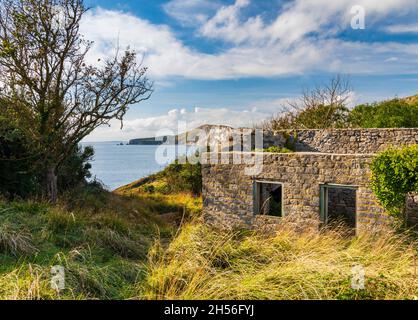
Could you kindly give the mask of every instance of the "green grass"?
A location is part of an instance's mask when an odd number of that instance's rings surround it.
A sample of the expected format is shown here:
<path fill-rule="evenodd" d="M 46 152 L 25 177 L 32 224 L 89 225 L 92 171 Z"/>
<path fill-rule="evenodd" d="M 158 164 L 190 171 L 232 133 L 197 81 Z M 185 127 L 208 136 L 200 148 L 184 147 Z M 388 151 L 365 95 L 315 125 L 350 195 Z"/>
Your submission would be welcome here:
<path fill-rule="evenodd" d="M 376 236 L 367 235 L 356 238 L 345 238 L 342 231 L 328 231 L 321 234 L 310 232 L 302 234 L 290 230 L 282 229 L 274 235 L 268 236 L 253 232 L 236 232 L 216 231 L 198 222 L 186 225 L 178 236 L 165 248 L 158 241 L 150 251 L 147 275 L 145 285 L 139 288 L 139 295 L 151 299 L 418 299 L 418 280 L 414 274 L 413 262 L 416 251 L 413 245 L 402 236 L 391 234 Z M 351 269 L 359 263 L 364 267 L 366 274 L 364 290 L 352 290 L 351 285 Z"/>
<path fill-rule="evenodd" d="M 93 187 L 88 187 L 71 194 L 66 195 L 58 206 L 53 207 L 45 203 L 33 201 L 0 202 L 0 299 L 128 299 L 135 296 L 138 283 L 144 278 L 147 252 L 156 234 L 165 239 L 170 238 L 176 229 L 160 219 L 160 213 L 174 208 L 174 203 L 166 203 L 163 199 L 155 200 L 137 197 L 125 197 L 109 193 Z M 66 289 L 59 293 L 50 288 L 51 266 L 62 265 L 66 271 Z M 183 206 L 177 205 L 178 211 Z"/>

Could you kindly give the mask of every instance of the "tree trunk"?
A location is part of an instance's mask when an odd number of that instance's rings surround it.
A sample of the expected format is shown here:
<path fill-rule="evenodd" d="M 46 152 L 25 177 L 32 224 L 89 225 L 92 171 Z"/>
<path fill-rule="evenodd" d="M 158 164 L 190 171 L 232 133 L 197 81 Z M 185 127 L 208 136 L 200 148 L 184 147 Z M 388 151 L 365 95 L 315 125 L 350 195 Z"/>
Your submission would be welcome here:
<path fill-rule="evenodd" d="M 48 167 L 46 173 L 46 187 L 47 195 L 51 203 L 55 204 L 57 201 L 57 192 L 58 194 L 57 179 L 56 170 L 54 166 L 50 167 Z"/>

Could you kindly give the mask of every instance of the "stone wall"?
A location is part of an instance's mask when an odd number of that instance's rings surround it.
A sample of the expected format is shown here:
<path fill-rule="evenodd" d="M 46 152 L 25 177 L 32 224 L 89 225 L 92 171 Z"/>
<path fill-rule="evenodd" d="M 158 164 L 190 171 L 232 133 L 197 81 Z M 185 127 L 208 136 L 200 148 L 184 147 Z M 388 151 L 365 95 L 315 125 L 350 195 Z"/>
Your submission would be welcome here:
<path fill-rule="evenodd" d="M 392 145 L 396 146 L 418 144 L 418 128 L 411 129 L 340 129 L 318 130 L 297 130 L 291 133 L 289 138 L 289 132 L 283 131 L 274 132 L 269 133 L 274 137 L 265 137 L 265 141 L 268 146 L 273 145 L 285 146 L 283 141 L 294 143 L 295 151 L 300 152 L 317 152 L 328 153 L 351 154 L 371 154 L 383 150 Z"/>
<path fill-rule="evenodd" d="M 280 154 L 265 153 L 257 155 L 262 157 L 264 162 L 261 172 L 254 176 L 245 175 L 244 170 L 247 166 L 233 163 L 216 165 L 204 164 L 202 169 L 203 181 L 204 211 L 207 221 L 224 226 L 240 226 L 257 225 L 257 220 L 266 219 L 273 222 L 280 218 L 272 219 L 254 215 L 253 189 L 254 181 L 258 180 L 279 182 L 283 184 L 283 214 L 288 219 L 297 219 L 307 227 L 318 228 L 320 223 L 320 184 L 336 184 L 357 186 L 357 226 L 359 230 L 371 227 L 378 227 L 387 223 L 389 219 L 373 194 L 369 186 L 369 178 L 370 174 L 369 165 L 372 157 L 368 155 L 344 155 L 320 153 L 302 153 Z M 227 153 L 232 161 L 233 153 Z"/>
<path fill-rule="evenodd" d="M 235 129 L 228 127 L 220 127 L 212 129 L 202 137 L 197 138 L 199 146 L 204 148 L 209 145 L 212 147 L 212 151 L 218 152 L 223 151 L 250 151 L 261 148 L 267 148 L 271 146 L 288 147 L 293 149 L 297 152 L 315 152 L 328 153 L 351 154 L 371 154 L 383 150 L 389 146 L 393 145 L 397 146 L 414 144 L 418 144 L 418 129 L 335 129 L 313 130 L 273 131 L 263 131 L 263 143 L 256 146 L 255 141 L 255 130 L 248 128 Z M 257 134 L 262 133 L 259 130 Z"/>

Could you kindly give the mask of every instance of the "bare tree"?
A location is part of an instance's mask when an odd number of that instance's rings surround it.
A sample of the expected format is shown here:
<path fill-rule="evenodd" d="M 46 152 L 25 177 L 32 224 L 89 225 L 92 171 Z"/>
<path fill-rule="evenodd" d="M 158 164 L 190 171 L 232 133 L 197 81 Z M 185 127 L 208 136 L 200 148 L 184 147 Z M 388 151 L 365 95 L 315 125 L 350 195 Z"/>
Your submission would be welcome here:
<path fill-rule="evenodd" d="M 122 120 L 129 106 L 149 98 L 152 92 L 152 85 L 146 77 L 147 69 L 138 63 L 135 52 L 128 49 L 122 53 L 118 52 L 114 57 L 91 65 L 86 62 L 86 56 L 93 44 L 80 34 L 80 21 L 87 10 L 82 0 L 1 0 L 0 8 L 0 99 L 8 105 L 9 113 L 37 144 L 40 152 L 45 170 L 46 192 L 52 202 L 57 201 L 57 170 L 82 139 L 98 127 L 114 119 Z"/>
<path fill-rule="evenodd" d="M 334 128 L 343 127 L 347 125 L 348 110 L 347 105 L 352 89 L 348 77 L 338 76 L 333 77 L 327 84 L 321 86 L 317 85 L 313 90 L 304 90 L 301 98 L 294 101 L 289 101 L 283 108 L 283 112 L 264 123 L 264 127 L 271 130 L 290 129 L 313 129 Z"/>

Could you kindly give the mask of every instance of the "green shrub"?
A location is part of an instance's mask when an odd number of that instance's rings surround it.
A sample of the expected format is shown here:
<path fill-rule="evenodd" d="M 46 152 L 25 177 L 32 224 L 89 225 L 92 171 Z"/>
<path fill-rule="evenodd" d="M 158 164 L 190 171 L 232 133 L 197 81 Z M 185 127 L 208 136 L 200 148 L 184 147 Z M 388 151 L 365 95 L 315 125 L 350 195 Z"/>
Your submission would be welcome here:
<path fill-rule="evenodd" d="M 145 185 L 143 188 L 146 193 L 150 193 L 151 194 L 155 192 L 155 187 L 152 185 Z"/>
<path fill-rule="evenodd" d="M 403 100 L 397 99 L 390 100 L 371 104 L 365 104 L 356 106 L 350 113 L 349 117 L 349 121 L 352 126 L 364 128 L 411 128 L 418 127 L 418 105 L 410 104 Z"/>
<path fill-rule="evenodd" d="M 69 158 L 64 162 L 63 166 L 59 169 L 58 176 L 58 185 L 60 190 L 68 190 L 72 189 L 77 186 L 81 183 L 85 182 L 85 179 L 91 177 L 90 168 L 91 170 L 91 164 L 88 162 L 93 159 L 94 153 L 93 147 L 89 146 L 83 147 L 77 146 Z"/>
<path fill-rule="evenodd" d="M 197 195 L 201 194 L 202 186 L 201 164 L 193 164 L 189 163 L 181 164 L 177 161 L 170 165 L 161 173 L 165 178 L 167 185 L 168 193 L 177 192 L 190 192 Z"/>
<path fill-rule="evenodd" d="M 404 212 L 404 207 L 407 193 L 414 191 L 418 191 L 418 145 L 413 145 L 398 149 L 392 148 L 378 154 L 371 163 L 372 177 L 372 189 L 381 203 L 394 217 L 401 218 Z"/>

